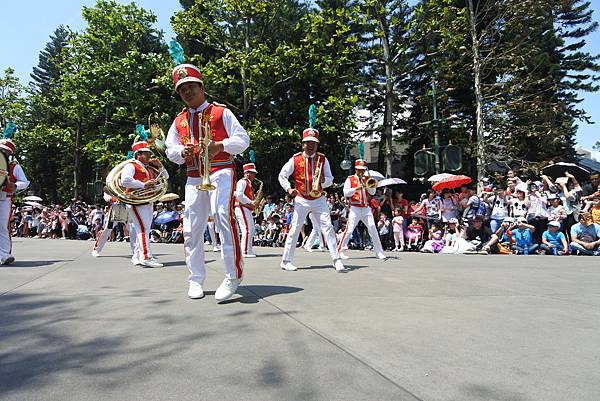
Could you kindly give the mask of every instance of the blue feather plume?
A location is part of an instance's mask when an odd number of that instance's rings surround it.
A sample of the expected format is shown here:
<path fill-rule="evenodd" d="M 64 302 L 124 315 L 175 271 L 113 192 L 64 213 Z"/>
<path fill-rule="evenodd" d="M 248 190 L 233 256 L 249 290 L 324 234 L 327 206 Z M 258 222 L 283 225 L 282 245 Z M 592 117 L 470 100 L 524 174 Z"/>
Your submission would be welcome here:
<path fill-rule="evenodd" d="M 130 150 L 131 151 L 128 151 L 126 159 L 129 160 L 129 159 L 133 159 L 134 157 L 134 152 Z"/>
<path fill-rule="evenodd" d="M 362 142 L 358 144 L 358 147 L 359 159 L 364 159 L 365 151 L 364 146 L 364 142 L 363 144 Z"/>
<path fill-rule="evenodd" d="M 316 126 L 316 113 L 317 115 L 316 106 L 313 104 L 311 104 L 308 111 L 309 115 L 309 128 L 315 128 Z"/>
<path fill-rule="evenodd" d="M 185 61 L 185 56 L 184 51 L 181 45 L 174 39 L 172 39 L 169 44 L 169 52 L 175 66 L 178 65 L 183 64 Z"/>
<path fill-rule="evenodd" d="M 138 135 L 143 141 L 147 141 L 149 136 L 149 131 L 147 130 L 145 130 L 144 126 L 141 124 L 136 124 L 136 131 Z"/>
<path fill-rule="evenodd" d="M 252 150 L 249 150 L 249 160 L 251 163 L 255 163 L 256 159 L 255 158 L 255 154 L 254 150 L 250 149 Z"/>
<path fill-rule="evenodd" d="M 8 139 L 12 138 L 12 137 L 16 131 L 16 124 L 12 122 L 8 122 L 8 123 L 4 130 L 3 135 L 4 138 Z"/>

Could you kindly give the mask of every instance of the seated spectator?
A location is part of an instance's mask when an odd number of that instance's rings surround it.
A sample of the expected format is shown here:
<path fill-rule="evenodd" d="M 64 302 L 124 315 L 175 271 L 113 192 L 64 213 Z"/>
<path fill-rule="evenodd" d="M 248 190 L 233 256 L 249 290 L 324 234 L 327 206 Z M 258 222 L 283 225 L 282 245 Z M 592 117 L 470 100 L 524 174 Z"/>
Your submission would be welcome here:
<path fill-rule="evenodd" d="M 493 234 L 491 239 L 488 243 L 483 249 L 484 251 L 496 253 L 496 251 L 501 254 L 512 254 L 512 246 L 514 245 L 515 241 L 511 230 L 515 228 L 515 219 L 511 217 L 507 217 L 502 220 L 502 222 L 500 226 Z"/>
<path fill-rule="evenodd" d="M 516 228 L 511 230 L 512 236 L 514 243 L 511 247 L 514 254 L 520 254 L 527 255 L 534 252 L 539 248 L 539 244 L 533 242 L 533 234 L 535 231 L 535 227 L 532 225 L 527 223 L 527 219 L 523 217 L 517 218 Z"/>
<path fill-rule="evenodd" d="M 565 237 L 564 233 L 560 232 L 561 223 L 557 221 L 550 221 L 548 224 L 548 230 L 545 231 L 542 236 L 542 244 L 540 244 L 540 249 L 542 254 L 565 255 L 568 249 L 566 237 Z"/>
<path fill-rule="evenodd" d="M 586 255 L 592 255 L 596 256 L 600 255 L 600 225 L 592 223 L 591 218 L 591 214 L 588 212 L 584 212 L 579 214 L 579 222 L 571 227 L 571 242 L 570 247 L 572 251 L 571 254 Z"/>
<path fill-rule="evenodd" d="M 267 227 L 265 231 L 265 240 L 271 242 L 273 242 L 278 229 L 277 225 L 273 216 L 270 216 L 267 220 L 268 222 Z"/>
<path fill-rule="evenodd" d="M 563 221 L 567 216 L 566 210 L 562 204 L 561 199 L 555 194 L 553 194 L 548 197 L 550 203 L 550 207 L 548 209 L 549 216 L 549 220 L 554 221 L 561 223 L 561 227 Z"/>
<path fill-rule="evenodd" d="M 592 205 L 589 209 L 589 210 L 591 217 L 592 223 L 596 224 L 600 224 L 600 194 L 595 196 L 592 199 Z"/>
<path fill-rule="evenodd" d="M 471 225 L 468 226 L 462 233 L 462 237 L 457 240 L 457 246 L 456 253 L 475 253 L 479 252 L 484 253 L 488 253 L 483 249 L 492 238 L 492 233 L 490 228 L 484 224 L 484 217 L 480 215 L 475 215 L 472 219 Z"/>
<path fill-rule="evenodd" d="M 460 234 L 459 228 L 457 228 L 458 224 L 458 218 L 451 218 L 448 222 L 446 228 L 444 238 L 444 244 L 448 251 L 455 248 L 457 240 Z M 447 252 L 450 253 L 452 252 Z"/>
<path fill-rule="evenodd" d="M 424 246 L 421 250 L 422 252 L 431 253 L 440 253 L 444 247 L 443 231 L 440 226 L 438 222 L 432 222 L 431 227 L 429 231 L 429 240 L 425 242 Z"/>
<path fill-rule="evenodd" d="M 423 237 L 424 227 L 419 218 L 413 217 L 410 224 L 408 225 L 407 230 L 406 236 L 408 240 L 407 245 L 407 249 L 416 249 L 419 247 Z"/>

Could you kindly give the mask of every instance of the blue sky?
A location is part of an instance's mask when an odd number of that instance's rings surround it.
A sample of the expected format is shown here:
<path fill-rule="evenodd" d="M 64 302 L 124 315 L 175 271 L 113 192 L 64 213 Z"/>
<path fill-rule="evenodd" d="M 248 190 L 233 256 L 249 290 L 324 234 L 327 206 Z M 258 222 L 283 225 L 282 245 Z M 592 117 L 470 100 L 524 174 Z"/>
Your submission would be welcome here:
<path fill-rule="evenodd" d="M 43 49 L 56 27 L 61 24 L 70 26 L 74 31 L 85 27 L 80 13 L 82 6 L 92 6 L 96 0 L 65 0 L 51 1 L 43 0 L 15 1 L 1 0 L 0 13 L 3 17 L 0 26 L 0 68 L 2 72 L 7 67 L 12 67 L 23 84 L 27 83 L 33 67 L 37 65 L 39 52 Z M 582 106 L 598 124 L 591 125 L 580 123 L 577 139 L 579 144 L 590 149 L 600 138 L 600 93 L 581 93 L 583 100 Z M 170 18 L 176 10 L 180 9 L 179 0 L 139 0 L 135 2 L 141 7 L 152 10 L 158 17 L 157 27 L 165 32 L 165 39 L 170 40 L 173 35 L 170 25 Z M 587 50 L 595 54 L 600 54 L 600 29 L 587 37 Z M 600 20 L 600 0 L 591 0 L 595 20 Z M 121 3 L 129 3 L 129 1 L 117 0 Z"/>

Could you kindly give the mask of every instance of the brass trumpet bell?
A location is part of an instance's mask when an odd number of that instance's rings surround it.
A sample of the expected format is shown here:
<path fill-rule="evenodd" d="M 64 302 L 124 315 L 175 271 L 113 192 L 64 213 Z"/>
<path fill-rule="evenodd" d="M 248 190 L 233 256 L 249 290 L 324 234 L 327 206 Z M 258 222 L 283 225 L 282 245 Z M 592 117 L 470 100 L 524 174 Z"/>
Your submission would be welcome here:
<path fill-rule="evenodd" d="M 368 177 L 365 181 L 365 187 L 370 189 L 375 188 L 377 187 L 378 183 L 378 182 L 375 178 L 371 177 Z"/>

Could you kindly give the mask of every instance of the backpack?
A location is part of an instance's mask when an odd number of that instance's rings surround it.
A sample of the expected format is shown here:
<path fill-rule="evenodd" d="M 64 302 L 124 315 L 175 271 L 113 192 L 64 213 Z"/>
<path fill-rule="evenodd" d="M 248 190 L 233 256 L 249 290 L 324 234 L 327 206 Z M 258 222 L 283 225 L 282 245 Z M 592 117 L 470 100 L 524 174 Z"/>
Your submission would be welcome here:
<path fill-rule="evenodd" d="M 483 216 L 486 220 L 488 217 L 487 209 L 485 204 L 479 196 L 477 196 L 478 200 L 477 207 L 471 206 L 471 209 L 469 213 L 469 217 L 471 218 L 478 215 Z"/>

